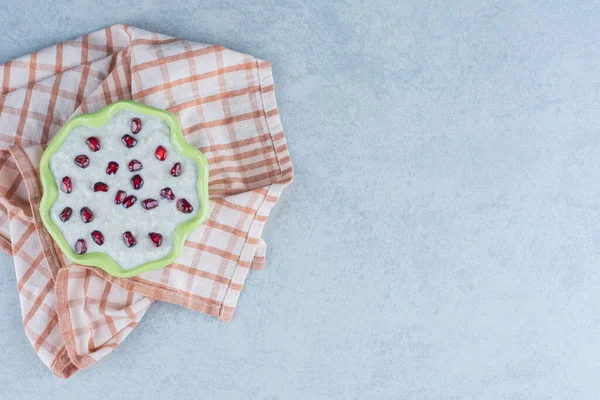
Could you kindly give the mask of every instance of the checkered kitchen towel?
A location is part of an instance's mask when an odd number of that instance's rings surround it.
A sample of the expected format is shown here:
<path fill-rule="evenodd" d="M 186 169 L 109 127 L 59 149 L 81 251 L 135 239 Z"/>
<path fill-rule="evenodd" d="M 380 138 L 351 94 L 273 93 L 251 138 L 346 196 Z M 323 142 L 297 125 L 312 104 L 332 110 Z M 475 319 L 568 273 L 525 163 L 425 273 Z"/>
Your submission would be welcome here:
<path fill-rule="evenodd" d="M 260 236 L 268 215 L 284 187 L 291 182 L 293 172 L 276 105 L 270 63 L 217 46 L 194 43 L 122 25 L 116 25 L 0 65 L 0 247 L 14 257 L 24 328 L 39 357 L 58 376 L 67 378 L 80 369 L 88 368 L 119 345 L 137 324 L 154 300 L 167 301 L 227 320 L 231 319 L 249 268 L 260 268 L 264 265 L 265 245 Z M 170 266 L 127 279 L 115 278 L 98 269 L 79 266 L 65 258 L 42 226 L 38 209 L 41 193 L 37 165 L 45 146 L 69 118 L 76 114 L 92 112 L 120 99 L 130 99 L 170 111 L 179 118 L 186 139 L 205 153 L 210 165 L 209 191 L 211 195 L 210 216 L 202 226 L 190 235 L 178 260 Z"/>

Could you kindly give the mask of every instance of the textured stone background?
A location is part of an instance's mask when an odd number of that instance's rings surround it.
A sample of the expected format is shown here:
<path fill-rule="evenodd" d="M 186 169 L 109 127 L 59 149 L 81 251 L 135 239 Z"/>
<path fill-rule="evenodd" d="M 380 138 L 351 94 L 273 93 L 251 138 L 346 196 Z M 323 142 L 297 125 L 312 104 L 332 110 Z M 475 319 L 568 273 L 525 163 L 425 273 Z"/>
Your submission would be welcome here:
<path fill-rule="evenodd" d="M 251 273 L 233 322 L 227 324 L 170 304 L 156 304 L 122 346 L 91 369 L 65 382 L 54 377 L 38 360 L 22 330 L 15 277 L 10 257 L 0 256 L 0 397 L 8 399 L 155 398 L 240 399 L 513 399 L 528 398 L 585 399 L 600 398 L 600 250 L 600 49 L 600 8 L 595 1 L 332 1 L 314 0 L 287 2 L 274 0 L 186 2 L 104 0 L 100 1 L 0 1 L 0 62 L 115 23 L 125 23 L 196 41 L 220 44 L 273 62 L 280 111 L 296 170 L 296 179 L 274 212 L 264 235 L 269 246 L 267 271 Z"/>

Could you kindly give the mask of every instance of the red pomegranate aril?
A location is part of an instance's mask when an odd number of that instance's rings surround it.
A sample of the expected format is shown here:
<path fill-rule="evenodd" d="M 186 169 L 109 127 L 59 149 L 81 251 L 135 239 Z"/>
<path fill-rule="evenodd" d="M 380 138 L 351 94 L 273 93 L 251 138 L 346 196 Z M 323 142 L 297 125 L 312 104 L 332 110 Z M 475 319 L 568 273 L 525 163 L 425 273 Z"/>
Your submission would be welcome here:
<path fill-rule="evenodd" d="M 87 207 L 83 207 L 82 209 L 81 207 L 80 214 L 81 218 L 84 223 L 88 223 L 92 221 L 94 218 L 94 216 L 91 210 Z"/>
<path fill-rule="evenodd" d="M 84 155 L 77 155 L 74 160 L 75 164 L 82 168 L 87 168 L 89 165 L 90 161 L 88 156 Z"/>
<path fill-rule="evenodd" d="M 86 241 L 83 239 L 78 239 L 75 246 L 75 250 L 77 254 L 81 255 L 87 252 L 87 248 Z"/>
<path fill-rule="evenodd" d="M 167 153 L 166 149 L 162 146 L 158 146 L 155 151 L 155 155 L 158 160 L 163 161 L 166 159 Z"/>
<path fill-rule="evenodd" d="M 142 169 L 143 168 L 143 164 L 139 161 L 134 159 L 135 160 L 130 161 L 129 164 L 129 171 L 132 172 L 138 171 Z"/>
<path fill-rule="evenodd" d="M 62 222 L 65 222 L 70 219 L 70 218 L 72 214 L 72 209 L 69 207 L 65 207 L 61 212 L 59 216 Z"/>
<path fill-rule="evenodd" d="M 109 188 L 108 185 L 102 182 L 96 182 L 94 185 L 94 192 L 107 192 Z"/>
<path fill-rule="evenodd" d="M 126 198 L 127 194 L 125 191 L 121 190 L 118 190 L 115 196 L 114 203 L 117 204 L 121 204 L 124 200 Z"/>
<path fill-rule="evenodd" d="M 177 177 L 180 176 L 181 172 L 181 163 L 178 162 L 174 164 L 170 172 L 173 177 Z"/>
<path fill-rule="evenodd" d="M 122 138 L 122 142 L 127 148 L 131 148 L 135 146 L 136 146 L 137 142 L 138 141 L 131 136 L 126 134 Z"/>
<path fill-rule="evenodd" d="M 110 161 L 107 166 L 106 171 L 107 174 L 110 175 L 115 175 L 119 168 L 119 164 L 118 163 L 114 161 Z"/>
<path fill-rule="evenodd" d="M 131 122 L 131 130 L 133 134 L 135 134 L 139 133 L 142 127 L 142 123 L 140 118 L 133 118 Z"/>
<path fill-rule="evenodd" d="M 158 201 L 154 199 L 146 199 L 142 201 L 142 205 L 144 209 L 149 210 L 155 208 L 159 205 Z"/>
<path fill-rule="evenodd" d="M 174 200 L 175 196 L 171 188 L 167 187 L 163 189 L 162 189 L 160 193 L 161 197 L 169 201 L 170 201 Z"/>
<path fill-rule="evenodd" d="M 153 232 L 148 233 L 149 237 L 155 246 L 157 247 L 161 246 L 162 242 L 162 235 L 159 233 Z"/>
<path fill-rule="evenodd" d="M 130 180 L 132 185 L 135 190 L 138 190 L 143 186 L 144 182 L 142 178 L 139 174 L 135 174 Z"/>
<path fill-rule="evenodd" d="M 123 235 L 123 239 L 127 247 L 132 247 L 136 245 L 136 240 L 132 233 L 130 231 L 126 231 Z"/>
<path fill-rule="evenodd" d="M 182 198 L 180 198 L 177 202 L 177 207 L 179 210 L 180 211 L 187 214 L 187 213 L 191 213 L 193 211 L 193 207 L 192 206 L 186 199 Z"/>
<path fill-rule="evenodd" d="M 72 192 L 72 182 L 70 178 L 71 177 L 66 176 L 62 178 L 62 179 L 60 188 L 62 192 L 68 194 Z"/>
<path fill-rule="evenodd" d="M 104 242 L 104 238 L 103 234 L 99 231 L 98 230 L 94 230 L 91 234 L 92 240 L 98 245 L 102 245 Z"/>
<path fill-rule="evenodd" d="M 126 197 L 125 198 L 123 201 L 123 206 L 126 208 L 128 208 L 132 206 L 137 200 L 137 199 L 134 195 L 130 195 Z"/>
<path fill-rule="evenodd" d="M 100 144 L 100 140 L 96 137 L 89 137 L 86 141 L 87 144 L 91 151 L 96 152 L 100 150 L 101 148 Z"/>

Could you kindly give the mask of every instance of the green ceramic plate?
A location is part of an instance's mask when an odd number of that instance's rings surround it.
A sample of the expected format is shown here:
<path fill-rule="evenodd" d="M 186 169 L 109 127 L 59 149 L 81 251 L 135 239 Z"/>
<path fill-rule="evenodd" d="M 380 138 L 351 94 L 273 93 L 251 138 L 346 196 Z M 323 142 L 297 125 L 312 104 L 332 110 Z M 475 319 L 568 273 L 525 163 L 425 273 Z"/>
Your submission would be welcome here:
<path fill-rule="evenodd" d="M 73 261 L 82 265 L 98 267 L 117 277 L 130 277 L 151 270 L 161 268 L 175 261 L 182 249 L 187 236 L 196 228 L 204 222 L 208 215 L 208 164 L 204 155 L 194 147 L 187 143 L 183 136 L 179 122 L 175 116 L 168 112 L 131 101 L 123 100 L 114 103 L 93 114 L 82 114 L 69 120 L 47 147 L 40 161 L 40 175 L 43 188 L 43 194 L 40 206 L 40 213 L 45 227 L 64 253 Z M 197 188 L 199 196 L 200 208 L 198 212 L 194 217 L 183 222 L 176 227 L 174 234 L 173 251 L 166 257 L 139 265 L 131 269 L 125 270 L 106 254 L 101 252 L 94 252 L 81 255 L 76 254 L 51 219 L 50 212 L 52 206 L 58 195 L 58 189 L 55 178 L 49 168 L 49 160 L 54 153 L 62 144 L 73 129 L 78 126 L 85 126 L 98 127 L 104 125 L 117 111 L 128 109 L 144 115 L 162 118 L 170 128 L 172 145 L 176 151 L 195 161 L 198 167 L 198 177 Z"/>

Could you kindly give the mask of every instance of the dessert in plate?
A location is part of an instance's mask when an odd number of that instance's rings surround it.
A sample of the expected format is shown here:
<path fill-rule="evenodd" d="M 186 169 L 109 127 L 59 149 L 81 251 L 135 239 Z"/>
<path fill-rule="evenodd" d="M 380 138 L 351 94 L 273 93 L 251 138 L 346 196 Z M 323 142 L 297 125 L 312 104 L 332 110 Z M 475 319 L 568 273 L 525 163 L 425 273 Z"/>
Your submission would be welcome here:
<path fill-rule="evenodd" d="M 94 114 L 82 115 L 71 119 L 50 144 L 42 157 L 40 169 L 44 191 L 40 209 L 44 224 L 65 254 L 78 263 L 97 266 L 116 276 L 132 276 L 147 270 L 166 266 L 176 258 L 187 235 L 205 220 L 208 210 L 208 166 L 202 153 L 185 142 L 177 119 L 167 112 L 129 101 L 119 101 Z"/>

